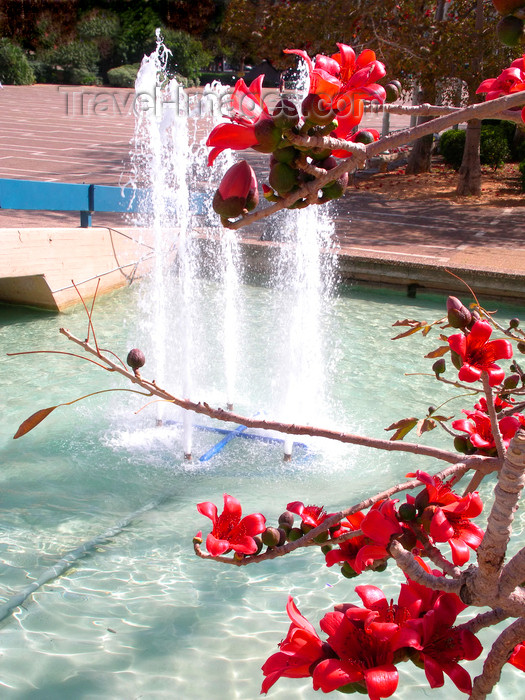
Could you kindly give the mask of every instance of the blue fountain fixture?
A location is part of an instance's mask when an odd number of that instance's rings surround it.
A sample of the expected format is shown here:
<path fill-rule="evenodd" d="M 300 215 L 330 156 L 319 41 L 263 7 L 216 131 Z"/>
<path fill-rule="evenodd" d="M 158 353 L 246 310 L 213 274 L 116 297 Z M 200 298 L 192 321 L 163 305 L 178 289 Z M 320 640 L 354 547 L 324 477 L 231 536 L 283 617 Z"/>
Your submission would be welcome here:
<path fill-rule="evenodd" d="M 237 428 L 230 432 L 211 448 L 200 457 L 199 460 L 200 462 L 208 461 L 219 452 L 232 440 L 239 436 L 240 433 L 244 432 L 247 428 L 247 426 L 240 425 Z"/>
<path fill-rule="evenodd" d="M 207 461 L 217 454 L 232 440 L 236 438 L 240 438 L 272 444 L 284 444 L 285 439 L 272 436 L 246 432 L 248 426 L 239 426 L 234 430 L 223 428 L 198 424 L 194 424 L 193 428 L 198 431 L 213 432 L 226 436 L 217 443 L 200 457 L 198 461 Z M 300 442 L 293 442 L 293 447 L 301 448 L 308 453 L 301 458 L 301 461 L 305 459 L 310 458 L 313 454 L 307 444 Z M 172 420 L 165 420 L 162 425 L 175 425 L 181 427 L 183 422 Z"/>

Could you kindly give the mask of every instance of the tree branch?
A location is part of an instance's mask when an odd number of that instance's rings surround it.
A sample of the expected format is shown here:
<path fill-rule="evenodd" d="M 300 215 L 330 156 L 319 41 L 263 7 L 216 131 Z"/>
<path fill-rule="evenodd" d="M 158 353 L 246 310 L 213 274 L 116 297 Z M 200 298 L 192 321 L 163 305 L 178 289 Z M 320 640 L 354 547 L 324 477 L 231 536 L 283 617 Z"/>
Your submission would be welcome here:
<path fill-rule="evenodd" d="M 501 675 L 501 671 L 504 665 L 508 660 L 515 646 L 525 638 L 525 620 L 519 619 L 515 621 L 504 630 L 494 643 L 485 660 L 482 674 L 474 679 L 472 693 L 469 700 L 485 700 L 499 680 Z"/>
<path fill-rule="evenodd" d="M 120 374 L 133 383 L 142 387 L 152 394 L 166 401 L 188 410 L 222 421 L 231 422 L 249 427 L 276 431 L 287 434 L 321 437 L 345 443 L 359 445 L 387 451 L 397 451 L 431 457 L 453 464 L 461 463 L 468 469 L 480 469 L 487 473 L 499 468 L 500 461 L 494 458 L 478 455 L 467 456 L 441 449 L 413 443 L 407 443 L 363 436 L 330 429 L 298 425 L 247 417 L 219 408 L 213 408 L 205 402 L 201 403 L 175 397 L 152 382 L 143 379 L 138 372 L 134 374 L 118 365 L 109 358 L 100 354 L 88 343 L 77 338 L 66 329 L 61 328 L 60 332 L 67 338 L 81 347 L 87 352 L 96 356 L 107 365 L 109 369 Z"/>

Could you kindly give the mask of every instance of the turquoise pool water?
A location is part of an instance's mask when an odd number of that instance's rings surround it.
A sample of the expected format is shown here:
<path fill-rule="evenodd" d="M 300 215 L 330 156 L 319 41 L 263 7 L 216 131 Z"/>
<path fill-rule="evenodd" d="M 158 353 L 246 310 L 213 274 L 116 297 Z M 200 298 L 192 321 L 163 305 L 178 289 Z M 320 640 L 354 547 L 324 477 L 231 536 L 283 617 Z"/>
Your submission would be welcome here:
<path fill-rule="evenodd" d="M 300 500 L 334 509 L 354 502 L 384 481 L 394 484 L 413 468 L 433 469 L 432 461 L 310 440 L 307 453 L 300 447 L 291 463 L 282 463 L 282 447 L 236 439 L 209 462 L 183 461 L 178 426 L 155 428 L 155 405 L 136 413 L 145 400 L 130 394 L 106 394 L 57 410 L 25 438 L 11 440 L 19 424 L 33 412 L 95 390 L 127 384 L 75 358 L 43 355 L 8 358 L 4 353 L 38 349 L 74 349 L 57 331 L 61 325 L 85 338 L 86 320 L 80 308 L 61 317 L 5 307 L 0 309 L 2 416 L 0 427 L 1 472 L 0 605 L 27 587 L 67 553 L 145 508 L 128 526 L 78 560 L 67 573 L 42 586 L 1 623 L 0 696 L 9 700 L 138 699 L 251 700 L 259 696 L 262 665 L 289 629 L 284 605 L 290 592 L 303 613 L 314 625 L 337 602 L 358 602 L 352 583 L 324 565 L 320 553 L 308 549 L 286 558 L 240 569 L 204 562 L 193 555 L 191 540 L 197 529 L 207 532 L 208 521 L 197 513 L 195 504 L 208 499 L 221 506 L 224 491 L 239 498 L 246 513 L 260 511 L 274 522 L 289 500 Z M 430 297 L 411 300 L 399 294 L 348 288 L 328 304 L 322 320 L 325 338 L 327 391 L 316 420 L 321 425 L 386 438 L 385 426 L 404 416 L 422 414 L 452 393 L 424 376 L 404 377 L 404 371 L 429 372 L 431 361 L 422 359 L 431 346 L 419 337 L 391 342 L 393 321 L 402 318 L 438 318 L 445 300 Z M 250 286 L 243 288 L 237 411 L 265 410 L 271 418 L 284 368 L 273 313 L 279 302 L 267 288 Z M 98 341 L 124 357 L 132 346 L 148 347 L 135 314 L 138 290 L 133 288 L 98 301 L 95 317 Z M 431 693 L 420 670 L 404 663 L 396 699 L 459 697 L 451 682 Z M 282 679 L 270 690 L 270 698 L 314 699 L 311 681 Z M 213 343 L 219 298 L 211 283 L 206 283 L 202 343 Z M 221 406 L 221 379 L 215 375 L 215 362 L 201 362 L 202 399 Z M 390 566 L 383 574 L 362 576 L 357 583 L 375 583 L 395 598 L 401 576 Z M 508 666 L 495 697 L 519 696 L 521 673 Z M 194 455 L 201 455 L 220 438 L 209 432 L 195 433 Z M 447 445 L 447 437 L 435 431 L 426 438 L 429 444 Z M 520 309 L 504 308 L 505 318 L 520 314 Z M 482 662 L 472 662 L 467 667 L 475 676 Z M 524 528 L 523 515 L 517 518 L 518 536 Z M 483 639 L 493 639 L 495 630 L 489 630 Z"/>

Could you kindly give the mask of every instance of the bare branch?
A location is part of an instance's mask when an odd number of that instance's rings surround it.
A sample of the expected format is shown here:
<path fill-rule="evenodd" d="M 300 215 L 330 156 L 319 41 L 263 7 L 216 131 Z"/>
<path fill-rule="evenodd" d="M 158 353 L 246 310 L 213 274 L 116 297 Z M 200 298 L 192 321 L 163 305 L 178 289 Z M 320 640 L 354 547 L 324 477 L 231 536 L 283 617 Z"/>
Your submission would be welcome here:
<path fill-rule="evenodd" d="M 474 679 L 473 688 L 472 693 L 469 700 L 485 700 L 499 680 L 501 675 L 501 671 L 504 665 L 508 660 L 515 646 L 525 638 L 525 620 L 519 619 L 515 621 L 504 630 L 494 643 L 485 660 L 482 674 Z"/>

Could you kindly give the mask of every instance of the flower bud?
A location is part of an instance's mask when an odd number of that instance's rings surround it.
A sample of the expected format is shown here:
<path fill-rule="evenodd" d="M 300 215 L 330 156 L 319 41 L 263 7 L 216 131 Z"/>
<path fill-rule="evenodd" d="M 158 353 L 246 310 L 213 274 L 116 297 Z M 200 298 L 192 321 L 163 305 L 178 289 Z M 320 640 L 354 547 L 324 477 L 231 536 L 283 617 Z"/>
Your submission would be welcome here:
<path fill-rule="evenodd" d="M 142 367 L 145 363 L 145 358 L 144 354 L 139 348 L 134 348 L 128 353 L 126 362 L 133 370 L 137 370 Z"/>
<path fill-rule="evenodd" d="M 516 373 L 510 375 L 506 377 L 503 383 L 503 388 L 507 390 L 511 390 L 516 388 L 520 380 L 520 375 Z"/>
<path fill-rule="evenodd" d="M 414 504 L 409 503 L 405 502 L 405 503 L 401 504 L 398 510 L 399 519 L 405 522 L 409 522 L 415 520 L 417 516 L 417 510 Z"/>
<path fill-rule="evenodd" d="M 296 527 L 293 527 L 288 534 L 288 541 L 292 542 L 297 540 L 301 538 L 304 534 L 300 528 Z"/>
<path fill-rule="evenodd" d="M 514 329 L 519 327 L 520 321 L 520 319 L 515 317 L 515 318 L 510 319 L 509 323 L 509 327 Z"/>
<path fill-rule="evenodd" d="M 386 85 L 385 84 L 386 100 L 385 98 L 386 103 L 391 103 L 396 101 L 399 97 L 400 92 L 399 92 L 398 86 L 391 82 Z"/>
<path fill-rule="evenodd" d="M 255 173 L 249 164 L 244 160 L 233 165 L 225 174 L 214 196 L 212 205 L 215 212 L 225 219 L 235 218 L 257 206 L 259 198 Z"/>
<path fill-rule="evenodd" d="M 294 514 L 286 509 L 279 517 L 278 520 L 279 526 L 283 526 L 284 525 L 289 527 L 293 527 L 294 519 Z"/>
<path fill-rule="evenodd" d="M 517 348 L 520 353 L 525 354 L 525 342 L 523 342 L 521 341 L 517 343 Z"/>
<path fill-rule="evenodd" d="M 464 306 L 460 300 L 450 295 L 447 300 L 447 309 L 448 323 L 455 328 L 465 328 L 472 322 L 472 313 Z"/>
<path fill-rule="evenodd" d="M 341 573 L 344 577 L 349 578 L 353 578 L 357 576 L 358 574 L 351 566 L 346 560 L 342 565 L 341 569 Z"/>
<path fill-rule="evenodd" d="M 440 358 L 434 362 L 432 366 L 432 370 L 433 370 L 436 376 L 436 377 L 442 374 L 446 371 L 446 362 L 444 358 Z"/>

